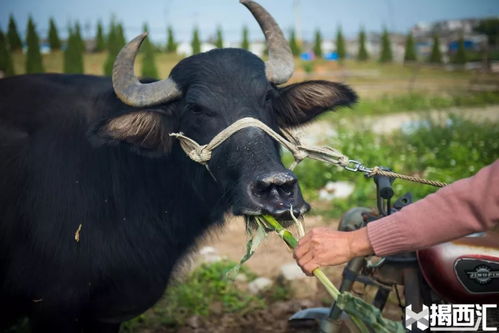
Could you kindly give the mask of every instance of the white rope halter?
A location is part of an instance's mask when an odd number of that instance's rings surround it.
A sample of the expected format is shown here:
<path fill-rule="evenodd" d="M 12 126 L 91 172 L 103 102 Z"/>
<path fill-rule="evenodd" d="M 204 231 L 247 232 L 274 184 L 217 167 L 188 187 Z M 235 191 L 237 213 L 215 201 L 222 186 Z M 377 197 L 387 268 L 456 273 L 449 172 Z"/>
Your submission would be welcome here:
<path fill-rule="evenodd" d="M 238 120 L 220 132 L 206 145 L 199 145 L 197 142 L 181 133 L 171 133 L 170 135 L 180 140 L 180 144 L 185 153 L 194 161 L 204 165 L 213 177 L 215 178 L 209 169 L 207 163 L 211 158 L 213 150 L 216 148 L 236 132 L 244 128 L 251 127 L 259 128 L 288 149 L 293 155 L 295 160 L 289 169 L 293 170 L 304 158 L 309 158 L 335 165 L 340 166 L 349 171 L 364 173 L 366 176 L 371 177 L 375 175 L 381 175 L 393 178 L 398 178 L 414 182 L 440 187 L 446 186 L 447 183 L 410 176 L 382 170 L 378 167 L 368 168 L 358 161 L 354 160 L 349 160 L 347 156 L 335 149 L 327 146 L 314 146 L 302 144 L 297 137 L 285 129 L 280 129 L 285 137 L 277 133 L 260 121 L 254 118 L 249 117 Z"/>
<path fill-rule="evenodd" d="M 180 144 L 185 153 L 194 161 L 207 166 L 207 162 L 211 159 L 212 151 L 239 130 L 249 127 L 255 127 L 260 129 L 287 148 L 292 154 L 295 160 L 289 169 L 292 169 L 305 158 L 309 158 L 345 167 L 349 165 L 349 159 L 345 155 L 333 148 L 325 146 L 310 146 L 301 143 L 298 138 L 285 129 L 281 129 L 284 137 L 277 133 L 269 127 L 255 118 L 247 117 L 238 120 L 220 132 L 206 145 L 200 145 L 192 139 L 186 136 L 182 132 L 176 133 L 171 133 L 170 135 L 180 140 Z"/>

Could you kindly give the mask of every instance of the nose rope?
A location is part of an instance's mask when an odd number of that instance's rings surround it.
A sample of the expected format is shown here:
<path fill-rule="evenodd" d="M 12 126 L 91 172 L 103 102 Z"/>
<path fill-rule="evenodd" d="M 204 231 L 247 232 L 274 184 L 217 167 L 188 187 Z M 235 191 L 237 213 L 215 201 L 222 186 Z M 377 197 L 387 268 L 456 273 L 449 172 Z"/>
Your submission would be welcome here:
<path fill-rule="evenodd" d="M 385 171 L 378 167 L 370 168 L 364 166 L 361 162 L 354 160 L 350 160 L 348 157 L 332 147 L 324 146 L 315 146 L 302 144 L 296 136 L 286 129 L 281 129 L 283 136 L 277 133 L 259 120 L 250 117 L 246 117 L 235 122 L 220 132 L 206 145 L 200 145 L 194 140 L 186 136 L 182 132 L 176 133 L 171 133 L 170 136 L 175 137 L 179 139 L 181 147 L 184 151 L 192 160 L 205 166 L 214 179 L 215 178 L 211 172 L 207 163 L 212 158 L 212 151 L 216 148 L 236 132 L 244 128 L 253 127 L 259 128 L 288 149 L 292 154 L 295 160 L 290 167 L 292 171 L 303 159 L 308 158 L 343 167 L 345 170 L 364 173 L 368 177 L 379 175 L 385 176 L 391 178 L 396 178 L 438 187 L 442 187 L 447 185 L 447 183 L 406 175 Z"/>
<path fill-rule="evenodd" d="M 292 154 L 295 160 L 289 169 L 293 170 L 304 158 L 309 158 L 344 167 L 349 166 L 349 158 L 337 150 L 333 148 L 325 146 L 313 146 L 302 144 L 297 137 L 287 130 L 281 129 L 284 136 L 282 136 L 260 121 L 254 118 L 248 117 L 238 120 L 221 131 L 207 144 L 201 145 L 194 140 L 186 136 L 182 132 L 176 133 L 171 133 L 170 136 L 175 137 L 179 139 L 181 147 L 188 156 L 194 161 L 207 166 L 207 162 L 212 158 L 212 151 L 234 134 L 243 128 L 254 127 L 261 129 L 271 137 L 287 148 Z"/>

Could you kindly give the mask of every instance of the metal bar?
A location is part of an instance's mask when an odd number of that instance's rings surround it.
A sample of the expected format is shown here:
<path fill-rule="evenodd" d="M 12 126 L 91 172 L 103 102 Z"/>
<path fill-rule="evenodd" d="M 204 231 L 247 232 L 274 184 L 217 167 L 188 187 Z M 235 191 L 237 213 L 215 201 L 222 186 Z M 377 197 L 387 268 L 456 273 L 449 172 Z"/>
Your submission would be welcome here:
<path fill-rule="evenodd" d="M 363 257 L 356 257 L 348 262 L 347 266 L 345 268 L 345 272 L 346 270 L 350 271 L 349 274 L 344 274 L 339 290 L 340 292 L 349 291 L 352 289 L 352 286 L 355 281 L 356 277 L 360 272 L 363 267 L 365 262 Z M 339 321 L 342 313 L 342 310 L 335 306 L 335 302 L 333 302 L 331 306 L 329 316 L 321 321 L 320 326 L 320 333 L 338 333 L 341 327 L 341 321 Z"/>

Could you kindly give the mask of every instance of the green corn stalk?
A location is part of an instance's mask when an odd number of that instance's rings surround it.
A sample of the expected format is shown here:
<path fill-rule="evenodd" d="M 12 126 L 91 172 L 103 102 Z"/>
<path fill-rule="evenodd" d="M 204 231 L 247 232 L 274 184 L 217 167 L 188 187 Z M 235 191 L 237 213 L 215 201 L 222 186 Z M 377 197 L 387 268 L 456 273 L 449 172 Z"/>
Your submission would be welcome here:
<path fill-rule="evenodd" d="M 261 219 L 260 221 L 271 229 L 278 233 L 279 235 L 291 249 L 295 249 L 298 244 L 298 240 L 294 237 L 290 231 L 286 229 L 273 217 L 269 215 L 262 215 L 263 221 Z M 322 271 L 319 267 L 313 271 L 314 276 L 321 282 L 331 296 L 336 300 L 340 292 L 332 283 Z"/>
<path fill-rule="evenodd" d="M 348 314 L 361 333 L 365 333 L 369 332 L 367 327 L 370 326 L 377 332 L 390 333 L 403 333 L 405 330 L 400 323 L 383 318 L 379 309 L 359 298 L 347 292 L 341 293 L 327 277 L 319 267 L 313 271 L 314 276 L 320 281 L 327 291 L 335 300 L 338 307 Z M 257 223 L 277 232 L 279 235 L 292 250 L 298 245 L 297 239 L 273 217 L 269 215 L 263 215 L 257 218 Z"/>

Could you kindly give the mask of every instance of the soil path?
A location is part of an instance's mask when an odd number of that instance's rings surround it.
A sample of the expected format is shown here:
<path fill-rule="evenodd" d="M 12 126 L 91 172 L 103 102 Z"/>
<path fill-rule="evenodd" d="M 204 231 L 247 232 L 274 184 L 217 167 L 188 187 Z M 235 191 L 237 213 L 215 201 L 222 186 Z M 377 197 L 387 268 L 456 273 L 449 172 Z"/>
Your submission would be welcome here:
<path fill-rule="evenodd" d="M 248 237 L 245 228 L 245 223 L 242 217 L 232 217 L 226 220 L 225 226 L 221 229 L 213 230 L 206 239 L 199 244 L 199 248 L 206 246 L 210 246 L 216 249 L 219 255 L 224 258 L 239 262 L 245 253 Z M 265 239 L 251 259 L 245 265 L 258 275 L 272 278 L 276 277 L 279 273 L 281 266 L 287 263 L 294 262 L 292 253 L 278 236 L 274 234 L 269 234 L 269 236 Z M 327 220 L 320 216 L 307 216 L 305 220 L 305 229 L 309 230 L 314 227 L 323 226 L 337 227 L 337 220 Z M 295 231 L 292 226 L 290 229 L 296 235 Z"/>
<path fill-rule="evenodd" d="M 362 116 L 362 118 L 354 118 L 355 122 L 359 121 L 378 134 L 387 134 L 399 129 L 408 127 L 417 123 L 428 116 L 434 119 L 445 121 L 451 115 L 457 115 L 476 122 L 499 122 L 499 105 L 493 105 L 489 106 L 476 108 L 453 108 L 438 110 L 404 112 L 373 116 Z M 323 139 L 335 134 L 335 124 L 329 121 L 317 121 L 303 127 L 298 130 L 304 142 L 313 143 L 319 142 Z"/>
<path fill-rule="evenodd" d="M 371 128 L 375 132 L 381 134 L 389 133 L 418 121 L 423 117 L 429 116 L 435 119 L 447 119 L 450 114 L 457 115 L 476 122 L 482 122 L 486 121 L 495 122 L 499 122 L 499 105 L 494 105 L 492 106 L 477 108 L 454 108 L 439 110 L 433 110 L 426 112 L 406 112 L 369 117 L 366 121 L 372 124 Z"/>

